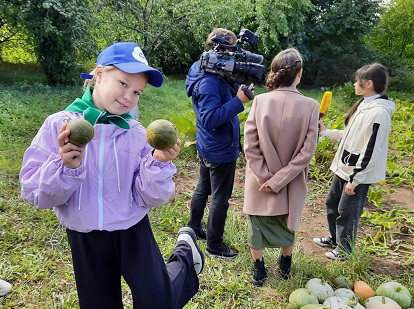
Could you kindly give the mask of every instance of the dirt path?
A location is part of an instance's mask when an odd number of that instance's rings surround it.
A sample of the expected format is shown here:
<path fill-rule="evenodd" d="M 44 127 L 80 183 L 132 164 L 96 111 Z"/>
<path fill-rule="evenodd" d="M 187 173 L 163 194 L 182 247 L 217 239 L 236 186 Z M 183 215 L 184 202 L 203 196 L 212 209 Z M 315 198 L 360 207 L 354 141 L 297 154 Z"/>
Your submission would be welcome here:
<path fill-rule="evenodd" d="M 325 204 L 326 192 L 319 193 L 321 190 L 317 189 L 318 184 L 314 182 L 308 183 L 309 193 L 309 197 L 303 212 L 301 226 L 297 233 L 297 243 L 300 247 L 301 252 L 305 255 L 311 256 L 325 264 L 331 262 L 323 255 L 327 250 L 320 247 L 313 243 L 312 238 L 319 236 L 325 236 L 329 234 L 327 227 L 326 219 Z M 187 203 L 189 208 L 190 199 L 198 180 L 198 167 L 195 166 L 181 168 L 177 177 L 181 180 L 176 182 L 177 186 L 177 193 L 182 194 L 186 194 L 188 197 Z M 410 209 L 414 209 L 414 191 L 409 188 L 402 187 L 396 189 L 396 192 L 392 194 L 384 194 L 383 199 L 384 209 L 391 209 L 393 205 L 398 205 Z M 244 169 L 237 168 L 236 172 L 235 183 L 232 197 L 230 200 L 230 206 L 233 211 L 238 211 L 242 216 L 244 184 Z M 402 266 L 398 259 L 390 259 L 382 257 L 375 257 L 373 263 L 373 267 L 376 272 L 398 274 L 407 270 L 407 266 Z M 370 233 L 372 230 L 369 226 L 361 225 L 360 230 L 360 234 Z M 368 209 L 375 210 L 375 206 L 367 204 Z"/>

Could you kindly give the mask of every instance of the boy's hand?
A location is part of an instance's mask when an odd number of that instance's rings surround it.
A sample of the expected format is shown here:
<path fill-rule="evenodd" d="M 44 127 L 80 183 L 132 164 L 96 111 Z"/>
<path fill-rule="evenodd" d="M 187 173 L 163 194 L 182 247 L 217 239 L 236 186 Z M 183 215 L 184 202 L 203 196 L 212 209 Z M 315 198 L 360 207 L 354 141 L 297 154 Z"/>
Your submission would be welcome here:
<path fill-rule="evenodd" d="M 85 147 L 86 145 L 81 146 L 77 146 L 73 144 L 69 143 L 68 137 L 71 131 L 66 129 L 66 124 L 64 124 L 60 130 L 60 133 L 58 137 L 59 153 L 62 159 L 64 165 L 69 168 L 78 168 L 81 164 Z"/>
<path fill-rule="evenodd" d="M 355 188 L 354 185 L 348 182 L 345 187 L 345 193 L 348 195 L 355 195 L 354 188 Z"/>
<path fill-rule="evenodd" d="M 264 183 L 259 189 L 259 191 L 263 192 L 267 192 L 269 193 L 273 192 L 272 188 L 266 183 Z"/>
<path fill-rule="evenodd" d="M 240 100 L 243 104 L 248 103 L 250 100 L 246 95 L 243 89 L 242 89 L 244 85 L 243 83 L 239 88 L 236 95 Z M 253 93 L 254 91 L 254 87 L 253 82 L 252 84 L 250 84 L 249 88 Z"/>
<path fill-rule="evenodd" d="M 160 161 L 165 162 L 173 160 L 178 157 L 179 153 L 180 153 L 181 141 L 182 140 L 178 139 L 176 144 L 171 148 L 166 150 L 159 150 L 155 149 L 153 155 L 154 158 Z"/>

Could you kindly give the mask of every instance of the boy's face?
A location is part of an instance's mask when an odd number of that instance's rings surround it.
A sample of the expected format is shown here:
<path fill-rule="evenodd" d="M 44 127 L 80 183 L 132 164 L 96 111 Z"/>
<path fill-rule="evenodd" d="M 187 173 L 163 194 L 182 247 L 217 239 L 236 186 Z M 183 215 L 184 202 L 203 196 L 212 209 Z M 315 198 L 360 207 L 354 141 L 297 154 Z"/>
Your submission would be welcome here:
<path fill-rule="evenodd" d="M 96 100 L 94 97 L 94 103 L 99 109 L 104 110 L 112 114 L 123 114 L 128 112 L 138 104 L 139 98 L 144 90 L 147 83 L 147 78 L 144 73 L 138 74 L 128 74 L 114 67 L 113 69 L 107 70 L 97 69 L 96 73 L 96 82 L 94 90 L 94 94 L 96 91 Z"/>

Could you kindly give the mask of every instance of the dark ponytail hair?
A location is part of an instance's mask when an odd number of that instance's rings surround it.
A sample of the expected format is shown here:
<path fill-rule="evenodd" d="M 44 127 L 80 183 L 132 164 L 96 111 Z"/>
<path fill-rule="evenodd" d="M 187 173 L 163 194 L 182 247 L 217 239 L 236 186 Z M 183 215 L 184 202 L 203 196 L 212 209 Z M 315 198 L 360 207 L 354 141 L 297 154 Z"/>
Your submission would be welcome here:
<path fill-rule="evenodd" d="M 359 84 L 362 80 L 367 81 L 371 80 L 373 83 L 375 92 L 379 94 L 383 93 L 387 89 L 389 80 L 389 75 L 387 69 L 381 64 L 377 62 L 364 66 L 357 70 L 355 74 L 355 79 Z M 363 100 L 362 98 L 356 102 L 350 109 L 345 117 L 345 125 L 347 125 L 350 119 L 356 111 L 359 106 Z"/>
<path fill-rule="evenodd" d="M 274 90 L 282 86 L 291 86 L 295 80 L 297 75 L 302 68 L 303 63 L 302 58 L 300 54 L 297 50 L 293 48 L 289 48 L 278 53 L 273 59 L 271 64 L 270 71 L 267 76 L 266 81 L 266 86 L 268 91 Z"/>

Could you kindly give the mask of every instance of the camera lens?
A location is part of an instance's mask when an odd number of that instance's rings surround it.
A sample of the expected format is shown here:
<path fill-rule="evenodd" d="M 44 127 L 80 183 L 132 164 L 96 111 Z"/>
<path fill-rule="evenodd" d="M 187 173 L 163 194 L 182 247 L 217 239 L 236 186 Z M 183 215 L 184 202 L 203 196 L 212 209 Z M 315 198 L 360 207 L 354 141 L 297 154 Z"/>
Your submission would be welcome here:
<path fill-rule="evenodd" d="M 239 75 L 256 78 L 256 79 L 261 80 L 263 75 L 264 66 L 256 63 L 236 62 L 234 68 L 234 72 L 239 74 Z"/>
<path fill-rule="evenodd" d="M 248 51 L 244 51 L 245 55 L 245 61 L 247 62 L 251 62 L 257 64 L 261 64 L 263 60 L 263 56 L 258 54 L 253 53 Z"/>

